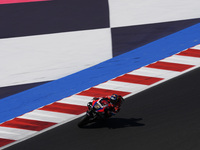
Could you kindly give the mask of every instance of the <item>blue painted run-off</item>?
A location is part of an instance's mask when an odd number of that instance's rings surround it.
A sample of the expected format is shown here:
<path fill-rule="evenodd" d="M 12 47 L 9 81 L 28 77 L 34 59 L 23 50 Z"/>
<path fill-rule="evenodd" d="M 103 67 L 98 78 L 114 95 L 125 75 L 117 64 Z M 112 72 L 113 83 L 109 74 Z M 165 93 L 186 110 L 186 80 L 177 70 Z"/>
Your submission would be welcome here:
<path fill-rule="evenodd" d="M 172 55 L 186 49 L 196 45 L 200 43 L 200 23 L 193 26 L 163 38 L 141 47 L 121 55 L 89 68 L 76 73 L 40 86 L 0 100 L 0 123 L 4 122 L 8 120 L 38 108 L 66 97 L 70 96 L 91 87 L 111 79 L 118 76 L 136 69 Z"/>

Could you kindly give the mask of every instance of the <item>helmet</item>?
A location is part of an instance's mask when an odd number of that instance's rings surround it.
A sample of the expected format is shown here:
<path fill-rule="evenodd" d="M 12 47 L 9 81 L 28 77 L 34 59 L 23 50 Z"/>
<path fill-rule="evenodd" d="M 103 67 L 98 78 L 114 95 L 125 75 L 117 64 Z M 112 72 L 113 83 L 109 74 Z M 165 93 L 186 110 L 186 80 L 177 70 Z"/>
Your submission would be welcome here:
<path fill-rule="evenodd" d="M 110 99 L 111 103 L 115 104 L 116 103 L 118 102 L 118 95 L 116 94 L 112 94 L 114 95 L 111 95 Z"/>

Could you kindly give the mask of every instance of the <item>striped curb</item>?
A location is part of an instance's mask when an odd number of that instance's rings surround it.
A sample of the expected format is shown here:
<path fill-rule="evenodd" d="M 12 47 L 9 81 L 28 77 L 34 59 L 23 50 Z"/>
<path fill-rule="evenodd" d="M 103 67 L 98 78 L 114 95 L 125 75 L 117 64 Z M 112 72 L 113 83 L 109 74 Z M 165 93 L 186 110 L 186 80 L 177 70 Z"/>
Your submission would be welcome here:
<path fill-rule="evenodd" d="M 31 137 L 35 136 L 60 125 L 75 119 L 85 114 L 85 112 L 87 109 L 86 104 L 94 97 L 98 97 L 103 96 L 110 95 L 114 93 L 121 95 L 125 98 L 129 97 L 137 93 L 164 82 L 170 79 L 190 71 L 200 66 L 200 44 L 196 46 L 182 51 L 176 54 L 143 67 L 140 68 L 127 73 L 95 86 L 74 95 L 70 96 L 37 109 L 0 124 L 0 146 L 2 149 L 25 140 Z"/>

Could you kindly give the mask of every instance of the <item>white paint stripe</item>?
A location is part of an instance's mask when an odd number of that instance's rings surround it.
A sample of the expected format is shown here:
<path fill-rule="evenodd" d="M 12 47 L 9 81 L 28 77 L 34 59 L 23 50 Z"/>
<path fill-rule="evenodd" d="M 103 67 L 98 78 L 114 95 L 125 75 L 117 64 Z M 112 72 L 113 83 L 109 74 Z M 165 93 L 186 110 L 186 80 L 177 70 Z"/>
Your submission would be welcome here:
<path fill-rule="evenodd" d="M 110 26 L 113 27 L 133 26 L 145 24 L 152 24 L 164 22 L 170 22 L 180 20 L 186 20 L 190 19 L 199 18 L 199 9 L 200 1 L 196 0 L 189 0 L 191 1 L 185 0 L 182 1 L 178 0 L 170 0 L 166 1 L 154 0 L 147 0 L 143 1 L 139 0 L 109 0 L 110 22 Z"/>
<path fill-rule="evenodd" d="M 33 134 L 37 132 L 38 131 L 33 131 L 21 129 L 14 128 L 4 127 L 0 127 L 0 138 L 2 138 L 14 140 L 18 140 L 24 138 Z"/>
<path fill-rule="evenodd" d="M 102 28 L 100 29 L 82 30 L 78 31 L 66 32 L 49 34 L 45 34 L 39 35 L 8 38 L 0 39 L 0 48 L 1 52 L 0 59 L 0 64 L 7 64 L 5 65 L 1 65 L 0 83 L 0 87 L 15 85 L 20 85 L 29 83 L 33 83 L 58 79 L 90 67 L 112 58 L 111 33 L 110 28 Z M 98 57 L 95 56 L 98 54 Z"/>
<path fill-rule="evenodd" d="M 147 86 L 145 85 L 137 84 L 124 82 L 114 81 L 107 81 L 107 82 L 100 84 L 94 87 L 105 89 L 115 90 L 120 91 L 129 92 L 133 92 L 139 89 L 145 88 Z"/>
<path fill-rule="evenodd" d="M 198 45 L 197 45 L 191 48 L 193 49 L 200 50 L 200 44 Z"/>
<path fill-rule="evenodd" d="M 88 102 L 92 100 L 93 97 L 87 96 L 75 95 L 73 95 L 71 96 L 58 101 L 57 102 L 69 104 L 79 105 L 84 106 L 86 106 Z"/>
<path fill-rule="evenodd" d="M 129 74 L 138 75 L 152 77 L 165 78 L 169 78 L 169 77 L 178 75 L 179 73 L 175 71 L 172 71 L 159 69 L 153 68 L 143 67 L 141 68 L 128 73 Z"/>
<path fill-rule="evenodd" d="M 50 122 L 59 123 L 65 120 L 67 120 L 75 116 L 76 115 L 61 113 L 48 111 L 40 110 L 35 110 L 31 112 L 30 112 L 18 117 L 19 118 L 29 119 L 34 120 L 45 121 Z"/>
<path fill-rule="evenodd" d="M 163 62 L 177 63 L 181 64 L 194 65 L 200 65 L 200 58 L 187 56 L 175 55 L 172 56 L 167 58 L 166 58 L 162 60 L 159 60 Z"/>
<path fill-rule="evenodd" d="M 77 95 L 73 95 L 67 98 L 73 99 L 86 101 L 90 100 L 94 97 L 86 96 Z"/>
<path fill-rule="evenodd" d="M 56 101 L 61 103 L 70 104 L 77 105 L 86 106 L 89 101 L 90 101 L 92 100 L 85 101 L 87 100 L 80 100 L 67 98 L 66 100 L 66 98 L 64 99 L 58 101 Z"/>
<path fill-rule="evenodd" d="M 58 101 L 58 102 L 68 104 L 72 104 L 77 105 L 86 106 L 88 102 L 92 100 L 93 97 L 87 96 L 77 95 L 73 95 L 69 97 L 68 97 Z"/>

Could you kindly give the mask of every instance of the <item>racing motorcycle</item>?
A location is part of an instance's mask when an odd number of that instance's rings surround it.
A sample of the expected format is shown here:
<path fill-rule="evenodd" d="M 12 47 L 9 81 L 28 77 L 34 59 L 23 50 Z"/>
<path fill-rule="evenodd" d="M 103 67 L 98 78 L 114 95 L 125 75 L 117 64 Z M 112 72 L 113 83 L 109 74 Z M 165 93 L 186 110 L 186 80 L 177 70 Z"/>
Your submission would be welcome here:
<path fill-rule="evenodd" d="M 85 126 L 91 123 L 104 120 L 110 117 L 112 115 L 108 115 L 108 111 L 109 111 L 111 107 L 110 108 L 110 104 L 106 99 L 102 98 L 103 99 L 96 98 L 96 99 L 94 98 L 92 102 L 89 102 L 87 106 L 88 106 L 88 109 L 85 116 L 79 121 L 78 125 L 80 128 Z"/>

